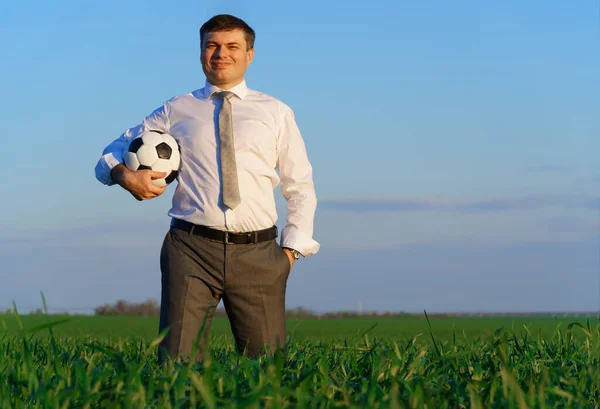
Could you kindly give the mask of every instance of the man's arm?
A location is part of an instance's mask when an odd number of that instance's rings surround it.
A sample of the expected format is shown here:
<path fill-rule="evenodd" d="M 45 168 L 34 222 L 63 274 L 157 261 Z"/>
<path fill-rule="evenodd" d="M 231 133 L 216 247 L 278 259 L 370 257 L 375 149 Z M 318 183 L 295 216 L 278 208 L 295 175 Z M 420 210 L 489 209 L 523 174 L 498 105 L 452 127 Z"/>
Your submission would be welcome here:
<path fill-rule="evenodd" d="M 312 168 L 307 155 L 305 144 L 295 120 L 293 112 L 287 105 L 281 103 L 281 119 L 278 142 L 278 167 L 280 176 L 282 193 L 286 200 L 288 212 L 285 226 L 282 230 L 281 237 L 281 246 L 297 250 L 306 257 L 316 254 L 321 245 L 313 239 L 314 219 L 317 203 L 312 174 Z"/>
<path fill-rule="evenodd" d="M 150 170 L 142 170 L 134 172 L 130 171 L 123 163 L 123 151 L 131 140 L 150 130 L 159 130 L 168 133 L 169 123 L 167 108 L 166 103 L 163 106 L 157 109 L 140 124 L 127 130 L 118 138 L 113 141 L 105 148 L 101 157 L 97 163 L 95 169 L 96 178 L 102 183 L 109 186 L 117 184 L 127 190 L 138 200 L 146 200 L 158 196 L 164 192 L 165 187 L 159 188 L 155 186 L 151 183 L 152 179 L 161 178 L 167 175 L 162 172 L 154 172 Z"/>
<path fill-rule="evenodd" d="M 124 164 L 118 163 L 111 171 L 111 177 L 112 181 L 131 193 L 138 201 L 147 200 L 160 196 L 166 189 L 166 186 L 158 187 L 153 184 L 151 180 L 167 177 L 167 172 L 158 172 L 150 170 L 140 170 L 133 172 L 127 168 Z"/>

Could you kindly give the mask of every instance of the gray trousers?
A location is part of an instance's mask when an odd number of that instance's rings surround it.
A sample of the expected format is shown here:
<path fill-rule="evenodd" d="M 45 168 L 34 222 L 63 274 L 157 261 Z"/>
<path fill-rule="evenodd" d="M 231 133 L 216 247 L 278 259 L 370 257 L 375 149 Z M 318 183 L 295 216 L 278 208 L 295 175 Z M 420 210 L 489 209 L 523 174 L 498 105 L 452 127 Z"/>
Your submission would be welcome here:
<path fill-rule="evenodd" d="M 208 350 L 208 339 L 211 321 L 218 303 L 222 298 L 235 340 L 237 351 L 254 358 L 266 346 L 265 352 L 272 352 L 277 348 L 284 346 L 286 337 L 285 318 L 285 294 L 290 268 L 289 259 L 275 239 L 253 244 L 227 244 L 188 233 L 172 227 L 166 235 L 161 249 L 160 262 L 162 277 L 160 322 L 159 327 L 160 332 L 168 328 L 168 333 L 159 346 L 159 363 L 165 362 L 167 356 L 190 359 L 194 342 L 198 340 L 195 359 L 199 361 Z M 202 334 L 198 336 L 203 326 Z"/>

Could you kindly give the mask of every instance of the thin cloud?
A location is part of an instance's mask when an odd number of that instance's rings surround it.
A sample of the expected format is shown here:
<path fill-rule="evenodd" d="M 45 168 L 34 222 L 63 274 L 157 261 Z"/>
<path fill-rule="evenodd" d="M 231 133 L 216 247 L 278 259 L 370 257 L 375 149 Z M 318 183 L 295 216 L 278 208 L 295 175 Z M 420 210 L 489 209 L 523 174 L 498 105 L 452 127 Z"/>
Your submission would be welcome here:
<path fill-rule="evenodd" d="M 556 216 L 545 218 L 543 222 L 550 231 L 554 233 L 562 233 L 579 232 L 594 233 L 600 231 L 600 223 L 591 223 L 587 220 L 579 217 L 571 216 Z"/>
<path fill-rule="evenodd" d="M 0 248 L 21 248 L 62 247 L 66 246 L 79 247 L 95 246 L 100 243 L 117 247 L 132 247 L 145 246 L 158 240 L 168 229 L 168 220 L 164 219 L 159 221 L 135 220 L 124 222 L 117 222 L 58 228 L 52 228 L 45 230 L 31 230 L 22 232 L 17 236 L 10 234 L 4 235 L 0 232 Z"/>
<path fill-rule="evenodd" d="M 573 169 L 572 168 L 564 165 L 556 164 L 547 164 L 543 165 L 538 165 L 530 166 L 527 170 L 534 172 L 549 172 L 564 173 L 569 172 Z"/>
<path fill-rule="evenodd" d="M 595 184 L 600 183 L 600 176 L 582 176 L 584 177 L 579 177 L 575 179 L 575 183 L 580 184 Z"/>
<path fill-rule="evenodd" d="M 362 199 L 348 200 L 321 200 L 319 207 L 330 210 L 339 210 L 353 212 L 392 212 L 405 211 L 438 212 L 481 213 L 533 210 L 551 207 L 560 207 L 594 209 L 600 209 L 600 196 L 537 195 L 529 196 L 483 200 L 464 201 L 449 199 L 430 199 L 406 198 L 375 200 Z"/>

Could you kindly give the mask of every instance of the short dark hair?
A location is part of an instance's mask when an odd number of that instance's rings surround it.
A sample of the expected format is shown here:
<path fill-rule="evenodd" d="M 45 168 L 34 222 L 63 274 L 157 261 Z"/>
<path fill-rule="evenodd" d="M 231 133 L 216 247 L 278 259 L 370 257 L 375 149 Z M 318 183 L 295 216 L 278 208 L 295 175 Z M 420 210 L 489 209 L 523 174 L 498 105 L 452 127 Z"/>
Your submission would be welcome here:
<path fill-rule="evenodd" d="M 210 32 L 225 31 L 229 31 L 237 29 L 243 30 L 245 34 L 245 38 L 247 45 L 247 49 L 254 49 L 255 34 L 254 30 L 245 22 L 240 18 L 227 14 L 221 14 L 213 17 L 203 24 L 200 29 L 200 41 L 202 46 L 203 40 L 206 34 Z"/>

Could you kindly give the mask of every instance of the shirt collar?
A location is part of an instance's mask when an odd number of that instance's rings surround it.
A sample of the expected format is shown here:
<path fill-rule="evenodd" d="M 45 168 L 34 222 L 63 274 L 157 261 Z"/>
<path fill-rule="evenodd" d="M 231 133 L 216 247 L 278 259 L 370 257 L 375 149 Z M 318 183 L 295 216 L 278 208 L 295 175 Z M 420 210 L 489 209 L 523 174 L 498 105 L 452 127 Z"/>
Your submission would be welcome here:
<path fill-rule="evenodd" d="M 238 97 L 243 100 L 248 93 L 248 88 L 244 79 L 241 83 L 232 88 L 227 90 L 233 93 Z M 203 94 L 208 100 L 216 92 L 224 91 L 218 87 L 207 81 L 205 81 L 205 85 Z"/>

